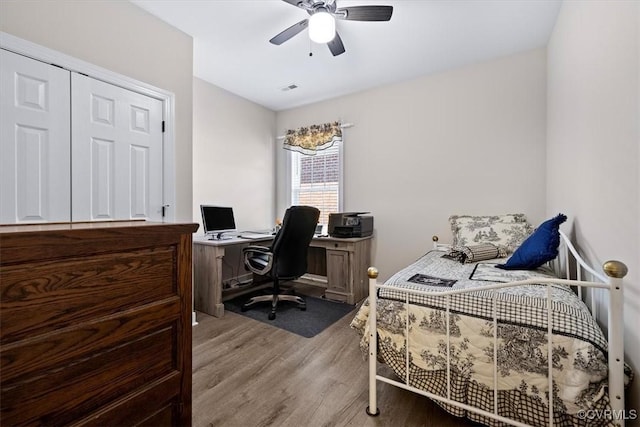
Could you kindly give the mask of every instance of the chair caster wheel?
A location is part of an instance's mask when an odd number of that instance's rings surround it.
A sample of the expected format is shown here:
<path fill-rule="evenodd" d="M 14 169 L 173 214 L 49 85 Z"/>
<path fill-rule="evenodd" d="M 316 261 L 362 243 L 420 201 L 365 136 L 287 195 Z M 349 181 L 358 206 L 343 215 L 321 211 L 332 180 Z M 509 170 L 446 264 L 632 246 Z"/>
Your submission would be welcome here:
<path fill-rule="evenodd" d="M 276 314 L 274 313 L 269 313 L 268 318 L 270 320 L 274 320 L 276 318 Z"/>

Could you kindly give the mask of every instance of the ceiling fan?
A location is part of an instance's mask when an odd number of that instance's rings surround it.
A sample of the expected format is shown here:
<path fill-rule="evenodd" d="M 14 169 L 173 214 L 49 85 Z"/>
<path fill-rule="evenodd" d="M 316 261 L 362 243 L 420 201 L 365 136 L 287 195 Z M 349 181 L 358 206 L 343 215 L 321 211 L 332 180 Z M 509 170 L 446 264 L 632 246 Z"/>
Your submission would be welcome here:
<path fill-rule="evenodd" d="M 268 41 L 273 44 L 280 45 L 308 27 L 311 40 L 320 43 L 327 43 L 329 49 L 334 56 L 344 53 L 345 49 L 342 41 L 335 29 L 335 19 L 358 21 L 390 21 L 394 7 L 373 5 L 369 6 L 355 6 L 338 8 L 335 0 L 282 0 L 308 12 L 310 17 L 295 24 L 281 32 Z"/>

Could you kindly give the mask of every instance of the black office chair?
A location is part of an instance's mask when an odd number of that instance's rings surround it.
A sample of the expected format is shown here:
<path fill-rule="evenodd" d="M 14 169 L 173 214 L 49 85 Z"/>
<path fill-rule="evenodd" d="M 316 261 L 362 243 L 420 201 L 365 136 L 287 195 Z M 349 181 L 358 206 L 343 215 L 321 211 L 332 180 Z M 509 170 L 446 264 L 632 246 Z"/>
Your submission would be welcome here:
<path fill-rule="evenodd" d="M 314 207 L 304 206 L 291 206 L 285 213 L 281 229 L 277 233 L 271 247 L 258 246 L 252 245 L 243 249 L 245 268 L 259 275 L 270 277 L 273 281 L 272 291 L 269 295 L 255 296 L 242 305 L 241 310 L 245 311 L 255 304 L 262 302 L 271 302 L 271 311 L 268 317 L 270 321 L 275 319 L 277 306 L 279 301 L 291 301 L 297 303 L 300 310 L 306 310 L 306 303 L 301 297 L 289 294 L 282 294 L 280 288 L 280 281 L 295 280 L 307 272 L 307 253 L 317 225 L 320 211 Z"/>

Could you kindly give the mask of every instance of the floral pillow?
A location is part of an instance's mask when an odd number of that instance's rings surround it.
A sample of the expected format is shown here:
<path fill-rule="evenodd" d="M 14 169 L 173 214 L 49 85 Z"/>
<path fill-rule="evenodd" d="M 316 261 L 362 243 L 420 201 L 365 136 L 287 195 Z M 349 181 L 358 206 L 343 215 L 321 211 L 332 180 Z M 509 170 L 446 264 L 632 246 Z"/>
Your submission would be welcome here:
<path fill-rule="evenodd" d="M 525 214 L 519 213 L 514 214 L 494 215 L 477 216 L 479 215 L 453 215 L 448 218 L 452 226 L 462 226 L 470 222 L 474 223 L 481 222 L 492 223 L 499 222 L 506 223 L 523 222 L 527 222 Z"/>
<path fill-rule="evenodd" d="M 478 245 L 453 247 L 447 254 L 443 255 L 443 257 L 461 262 L 462 263 L 469 263 L 498 258 L 502 258 L 507 256 L 506 250 L 502 247 L 489 243 L 485 243 Z"/>
<path fill-rule="evenodd" d="M 533 227 L 527 222 L 524 214 L 507 214 L 509 215 L 491 216 L 453 216 L 449 218 L 453 234 L 453 246 L 465 246 L 476 245 L 484 243 L 491 243 L 497 246 L 503 247 L 509 253 L 513 252 L 533 231 Z"/>

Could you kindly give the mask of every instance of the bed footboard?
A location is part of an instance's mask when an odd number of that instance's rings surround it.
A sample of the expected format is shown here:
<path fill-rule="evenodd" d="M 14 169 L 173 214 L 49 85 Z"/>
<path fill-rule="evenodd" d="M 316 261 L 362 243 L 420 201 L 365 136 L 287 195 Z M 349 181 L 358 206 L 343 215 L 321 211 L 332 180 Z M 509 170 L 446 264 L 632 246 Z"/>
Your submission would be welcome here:
<path fill-rule="evenodd" d="M 366 410 L 368 415 L 375 416 L 380 413 L 377 403 L 377 381 L 384 382 L 430 398 L 439 402 L 504 423 L 517 426 L 527 426 L 531 425 L 498 414 L 498 374 L 499 370 L 497 353 L 498 343 L 498 320 L 495 295 L 493 299 L 493 326 L 493 394 L 493 411 L 489 411 L 452 399 L 451 394 L 450 336 L 450 299 L 457 294 L 476 292 L 478 289 L 454 289 L 446 291 L 433 292 L 410 289 L 402 289 L 377 283 L 378 270 L 372 266 L 368 269 L 369 285 L 369 299 L 368 330 L 367 335 L 369 343 L 369 404 Z M 447 388 L 444 396 L 411 386 L 411 374 L 409 348 L 409 309 L 407 309 L 404 324 L 406 328 L 406 350 L 404 371 L 406 375 L 402 382 L 377 374 L 378 357 L 377 296 L 381 289 L 388 289 L 405 294 L 404 305 L 409 308 L 411 295 L 444 297 L 445 310 L 446 346 L 446 374 Z M 610 413 L 597 415 L 606 418 L 612 425 L 625 426 L 624 397 L 624 378 L 623 307 L 623 281 L 628 269 L 621 261 L 606 261 L 603 266 L 604 275 L 595 272 L 577 253 L 563 233 L 562 239 L 566 245 L 565 258 L 570 252 L 577 267 L 578 279 L 532 279 L 506 283 L 493 284 L 481 287 L 485 291 L 512 287 L 536 285 L 546 285 L 547 291 L 546 309 L 547 369 L 549 402 L 554 402 L 555 391 L 553 381 L 553 323 L 551 291 L 552 285 L 558 284 L 587 289 L 602 289 L 609 292 L 608 320 L 608 386 Z M 554 404 L 548 404 L 548 413 L 549 427 L 554 425 Z M 591 274 L 592 281 L 581 280 L 581 268 Z M 584 413 L 585 418 L 594 414 Z"/>
<path fill-rule="evenodd" d="M 375 296 L 377 292 L 377 284 L 378 270 L 374 267 L 368 267 L 369 287 L 369 298 L 370 304 L 369 323 L 370 321 L 369 336 L 369 405 L 366 409 L 366 413 L 371 416 L 377 416 L 381 413 L 377 407 L 377 390 L 376 386 L 377 374 L 377 331 L 376 327 L 377 321 L 377 309 Z"/>
<path fill-rule="evenodd" d="M 608 282 L 610 286 L 610 304 L 608 312 L 609 325 L 608 330 L 609 354 L 609 391 L 613 413 L 624 414 L 624 395 L 624 328 L 623 307 L 624 303 L 623 296 L 623 280 L 626 275 L 628 270 L 625 264 L 619 261 L 612 260 L 604 263 L 603 268 L 608 277 Z M 621 426 L 624 426 L 624 417 L 621 417 Z"/>

